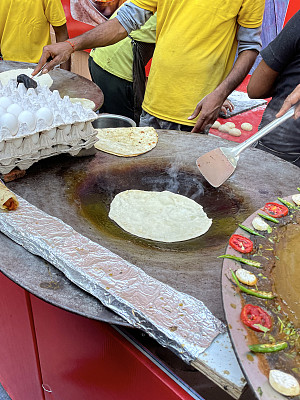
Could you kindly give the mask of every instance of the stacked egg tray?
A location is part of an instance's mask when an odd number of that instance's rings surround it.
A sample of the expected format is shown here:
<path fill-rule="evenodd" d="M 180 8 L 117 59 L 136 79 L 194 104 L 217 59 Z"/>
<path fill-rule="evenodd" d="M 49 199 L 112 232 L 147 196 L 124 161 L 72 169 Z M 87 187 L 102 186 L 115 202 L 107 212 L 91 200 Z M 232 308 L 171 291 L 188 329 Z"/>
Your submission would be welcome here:
<path fill-rule="evenodd" d="M 74 155 L 78 154 L 80 150 L 92 147 L 97 140 L 96 136 L 97 132 L 90 123 L 97 118 L 97 114 L 78 103 L 72 104 L 68 96 L 61 98 L 58 91 L 51 92 L 48 87 L 27 88 L 21 83 L 17 86 L 16 80 L 11 80 L 5 87 L 0 83 L 0 173 L 5 175 L 17 167 L 22 170 L 27 169 L 34 163 L 44 158 L 63 153 Z"/>

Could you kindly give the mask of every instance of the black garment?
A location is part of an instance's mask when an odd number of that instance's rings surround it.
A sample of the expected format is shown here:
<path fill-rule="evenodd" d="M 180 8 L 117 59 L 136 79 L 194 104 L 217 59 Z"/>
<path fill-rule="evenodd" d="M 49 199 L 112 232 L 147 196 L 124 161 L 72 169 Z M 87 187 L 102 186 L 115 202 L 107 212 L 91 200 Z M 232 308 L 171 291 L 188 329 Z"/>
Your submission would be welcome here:
<path fill-rule="evenodd" d="M 106 71 L 93 61 L 92 57 L 89 57 L 88 63 L 90 72 L 92 79 L 101 89 L 104 95 L 104 102 L 100 110 L 101 112 L 105 113 L 109 113 L 121 115 L 134 119 L 134 104 L 133 87 L 133 83 L 126 80 L 118 77 Z"/>
<path fill-rule="evenodd" d="M 273 96 L 265 111 L 259 128 L 262 128 L 276 118 L 275 115 L 280 109 L 285 99 L 295 88 L 300 82 L 300 11 L 298 11 L 289 21 L 277 37 L 261 52 L 261 56 L 268 66 L 279 73 L 274 85 L 274 89 Z M 270 152 L 299 166 L 300 150 L 300 120 L 289 119 L 260 140 L 257 147 Z"/>

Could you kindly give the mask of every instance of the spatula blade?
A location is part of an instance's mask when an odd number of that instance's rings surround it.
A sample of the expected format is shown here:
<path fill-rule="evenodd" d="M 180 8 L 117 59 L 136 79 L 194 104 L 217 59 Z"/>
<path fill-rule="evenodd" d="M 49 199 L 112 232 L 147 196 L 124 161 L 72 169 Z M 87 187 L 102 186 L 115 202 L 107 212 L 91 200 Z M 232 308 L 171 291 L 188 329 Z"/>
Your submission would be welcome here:
<path fill-rule="evenodd" d="M 228 158 L 223 152 L 221 148 L 217 148 L 201 156 L 197 159 L 196 163 L 201 173 L 208 182 L 214 187 L 219 187 L 232 175 L 235 170 L 236 166 L 233 165 Z"/>

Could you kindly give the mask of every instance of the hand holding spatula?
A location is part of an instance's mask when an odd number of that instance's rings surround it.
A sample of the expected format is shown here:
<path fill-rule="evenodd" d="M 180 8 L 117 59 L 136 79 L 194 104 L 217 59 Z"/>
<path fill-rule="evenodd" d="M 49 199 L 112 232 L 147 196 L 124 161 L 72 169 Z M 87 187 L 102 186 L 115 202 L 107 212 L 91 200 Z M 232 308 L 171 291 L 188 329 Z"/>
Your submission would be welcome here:
<path fill-rule="evenodd" d="M 196 163 L 201 173 L 210 184 L 215 187 L 219 187 L 232 175 L 236 168 L 240 153 L 249 147 L 258 140 L 267 134 L 275 128 L 294 115 L 295 108 L 297 104 L 289 109 L 284 115 L 274 120 L 248 139 L 235 147 L 221 147 L 213 150 L 201 156 L 197 159 Z"/>

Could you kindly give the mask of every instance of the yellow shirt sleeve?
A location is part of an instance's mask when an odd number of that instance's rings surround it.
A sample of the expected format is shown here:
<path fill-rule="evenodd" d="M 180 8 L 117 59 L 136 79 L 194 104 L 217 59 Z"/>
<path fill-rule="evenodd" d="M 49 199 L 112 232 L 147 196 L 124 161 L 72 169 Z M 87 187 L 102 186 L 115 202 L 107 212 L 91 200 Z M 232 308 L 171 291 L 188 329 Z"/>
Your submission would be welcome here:
<path fill-rule="evenodd" d="M 137 0 L 132 0 L 131 2 L 137 6 L 141 8 L 143 8 L 154 13 L 157 11 L 157 1 L 153 0 L 147 0 L 143 1 Z"/>
<path fill-rule="evenodd" d="M 66 19 L 63 7 L 61 1 L 62 0 L 46 0 L 45 3 L 45 15 L 47 19 L 52 26 L 60 26 L 65 24 L 66 23 Z"/>
<path fill-rule="evenodd" d="M 265 5 L 265 0 L 244 0 L 240 9 L 237 20 L 238 24 L 246 28 L 256 28 L 262 25 L 264 9 Z"/>

